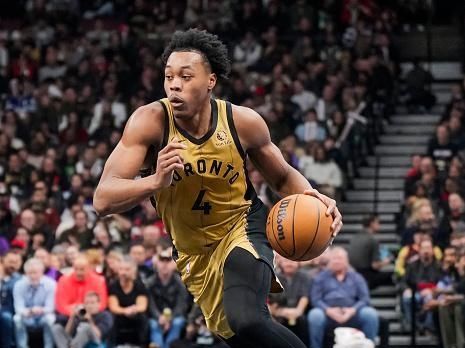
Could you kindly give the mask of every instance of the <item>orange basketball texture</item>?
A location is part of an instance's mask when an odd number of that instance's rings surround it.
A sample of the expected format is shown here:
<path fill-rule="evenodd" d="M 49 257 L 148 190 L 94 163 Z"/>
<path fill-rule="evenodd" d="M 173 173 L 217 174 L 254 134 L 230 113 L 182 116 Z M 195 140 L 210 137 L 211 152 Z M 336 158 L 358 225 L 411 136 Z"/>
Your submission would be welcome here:
<path fill-rule="evenodd" d="M 274 205 L 268 216 L 266 229 L 267 237 L 273 249 L 281 255 L 291 260 L 300 261 L 310 260 L 320 255 L 326 250 L 332 239 L 330 228 L 333 221 L 332 216 L 326 216 L 327 206 L 318 199 L 314 197 L 302 194 L 296 194 L 284 198 Z"/>

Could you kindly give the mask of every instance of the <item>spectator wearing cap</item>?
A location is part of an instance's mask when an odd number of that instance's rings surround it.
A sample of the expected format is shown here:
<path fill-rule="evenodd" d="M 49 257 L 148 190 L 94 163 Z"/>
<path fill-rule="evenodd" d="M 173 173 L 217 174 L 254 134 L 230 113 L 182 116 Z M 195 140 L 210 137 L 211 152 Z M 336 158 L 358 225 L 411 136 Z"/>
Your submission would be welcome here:
<path fill-rule="evenodd" d="M 336 247 L 331 250 L 328 269 L 323 271 L 316 276 L 312 284 L 310 298 L 314 308 L 309 312 L 308 317 L 310 336 L 310 346 L 313 348 L 322 348 L 325 329 L 343 326 L 355 327 L 363 331 L 367 338 L 374 341 L 378 333 L 379 323 L 379 318 L 377 312 L 369 304 L 370 300 L 368 287 L 366 282 L 360 274 L 350 269 L 348 254 L 343 248 Z"/>
<path fill-rule="evenodd" d="M 184 327 L 186 319 L 188 304 L 188 294 L 179 276 L 175 271 L 176 267 L 171 255 L 171 248 L 161 250 L 155 258 L 156 273 L 149 282 L 149 291 L 151 298 L 151 311 L 154 319 L 150 319 L 150 332 L 151 342 L 155 343 L 161 348 L 169 348 L 171 343 L 179 338 Z"/>
<path fill-rule="evenodd" d="M 60 323 L 64 324 L 75 308 L 75 307 L 83 304 L 85 294 L 91 291 L 96 292 L 100 298 L 100 309 L 106 308 L 107 304 L 107 289 L 104 278 L 96 274 L 89 269 L 89 264 L 87 258 L 82 255 L 78 255 L 73 263 L 73 272 L 60 278 L 57 285 L 56 298 L 56 308 L 59 315 L 58 319 Z"/>
<path fill-rule="evenodd" d="M 381 255 L 380 246 L 374 235 L 380 231 L 380 224 L 378 216 L 374 215 L 371 215 L 364 220 L 363 225 L 364 229 L 352 237 L 349 244 L 348 251 L 351 265 L 366 279 L 370 289 L 376 288 L 378 286 L 392 284 L 392 273 L 381 271 L 383 267 L 392 263 L 392 257 L 386 249 L 383 256 Z"/>
<path fill-rule="evenodd" d="M 14 308 L 13 289 L 15 284 L 21 277 L 16 268 L 18 263 L 20 263 L 20 256 L 10 251 L 3 256 L 0 266 L 0 346 L 3 347 L 10 348 L 14 340 L 14 326 L 13 324 Z"/>
<path fill-rule="evenodd" d="M 16 283 L 13 290 L 13 294 L 15 311 L 14 319 L 16 338 L 16 344 L 18 348 L 28 348 L 28 329 L 33 328 L 39 328 L 43 329 L 44 348 L 53 348 L 53 339 L 51 331 L 51 327 L 55 320 L 55 298 L 56 282 L 43 274 L 44 267 L 41 261 L 35 258 L 27 260 L 24 266 L 25 272 L 25 276 Z"/>

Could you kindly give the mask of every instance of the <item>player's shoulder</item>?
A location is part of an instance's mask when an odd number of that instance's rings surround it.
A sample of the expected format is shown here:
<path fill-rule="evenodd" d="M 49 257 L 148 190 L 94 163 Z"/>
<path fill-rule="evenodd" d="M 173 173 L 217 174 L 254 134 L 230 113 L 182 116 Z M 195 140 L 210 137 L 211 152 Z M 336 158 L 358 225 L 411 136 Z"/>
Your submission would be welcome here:
<path fill-rule="evenodd" d="M 140 139 L 144 142 L 155 143 L 162 140 L 165 121 L 165 112 L 163 107 L 160 102 L 156 101 L 139 107 L 132 114 L 128 120 L 123 136 L 124 137 L 136 137 Z"/>
<path fill-rule="evenodd" d="M 231 103 L 231 105 L 234 121 L 235 123 L 239 122 L 244 123 L 250 123 L 259 122 L 263 121 L 263 119 L 256 111 L 251 108 L 243 106 L 238 105 Z"/>
<path fill-rule="evenodd" d="M 246 150 L 252 148 L 258 147 L 268 142 L 269 142 L 269 133 L 268 128 L 263 118 L 254 110 L 248 107 L 231 104 L 232 107 L 233 121 L 241 142 Z"/>

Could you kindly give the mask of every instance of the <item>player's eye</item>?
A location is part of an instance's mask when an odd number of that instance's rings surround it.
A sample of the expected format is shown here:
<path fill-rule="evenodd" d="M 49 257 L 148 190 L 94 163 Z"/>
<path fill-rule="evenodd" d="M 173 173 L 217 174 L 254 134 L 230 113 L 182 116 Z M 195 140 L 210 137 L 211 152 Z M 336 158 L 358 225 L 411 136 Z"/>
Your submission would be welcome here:
<path fill-rule="evenodd" d="M 169 75 L 165 75 L 165 79 L 170 81 L 171 80 L 173 79 L 173 76 Z"/>
<path fill-rule="evenodd" d="M 189 80 L 193 77 L 189 75 L 188 75 L 184 75 L 181 77 L 185 80 Z"/>

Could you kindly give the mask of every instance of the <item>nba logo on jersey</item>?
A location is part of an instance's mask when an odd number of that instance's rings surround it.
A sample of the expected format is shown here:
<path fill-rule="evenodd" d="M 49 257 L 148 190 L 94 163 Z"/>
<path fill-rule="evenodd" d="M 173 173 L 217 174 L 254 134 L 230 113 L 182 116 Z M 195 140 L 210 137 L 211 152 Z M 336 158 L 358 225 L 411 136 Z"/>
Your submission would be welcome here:
<path fill-rule="evenodd" d="M 220 130 L 216 132 L 215 146 L 220 147 L 227 145 L 230 145 L 232 142 L 232 140 L 228 138 L 228 134 L 224 130 Z"/>

